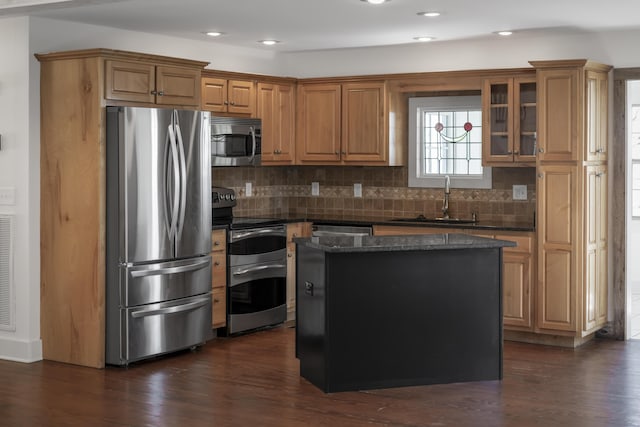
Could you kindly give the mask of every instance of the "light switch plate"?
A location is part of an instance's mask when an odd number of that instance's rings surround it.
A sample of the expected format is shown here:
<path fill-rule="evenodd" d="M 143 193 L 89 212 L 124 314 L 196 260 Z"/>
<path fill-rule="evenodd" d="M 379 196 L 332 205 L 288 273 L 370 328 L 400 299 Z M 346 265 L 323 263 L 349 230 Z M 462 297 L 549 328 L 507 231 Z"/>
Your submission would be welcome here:
<path fill-rule="evenodd" d="M 15 205 L 15 188 L 13 187 L 0 187 L 0 205 Z"/>
<path fill-rule="evenodd" d="M 513 194 L 512 196 L 513 200 L 527 200 L 527 186 L 525 185 L 513 185 Z"/>
<path fill-rule="evenodd" d="M 363 197 L 362 196 L 362 184 L 360 183 L 354 183 L 354 197 L 359 198 Z"/>
<path fill-rule="evenodd" d="M 319 182 L 312 182 L 311 188 L 311 192 L 312 196 L 319 196 Z"/>
<path fill-rule="evenodd" d="M 251 197 L 252 195 L 252 183 L 250 182 L 246 182 L 245 185 L 245 196 L 247 197 Z"/>

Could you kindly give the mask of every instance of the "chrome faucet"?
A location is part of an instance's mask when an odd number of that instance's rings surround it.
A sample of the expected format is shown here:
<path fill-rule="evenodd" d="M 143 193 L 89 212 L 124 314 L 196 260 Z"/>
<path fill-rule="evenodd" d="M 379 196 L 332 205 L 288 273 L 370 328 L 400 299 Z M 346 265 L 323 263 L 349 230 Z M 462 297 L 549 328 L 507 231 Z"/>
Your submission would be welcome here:
<path fill-rule="evenodd" d="M 442 217 L 446 219 L 450 218 L 449 217 L 449 205 L 450 183 L 450 177 L 447 175 L 445 175 L 445 181 L 444 194 L 442 210 Z"/>

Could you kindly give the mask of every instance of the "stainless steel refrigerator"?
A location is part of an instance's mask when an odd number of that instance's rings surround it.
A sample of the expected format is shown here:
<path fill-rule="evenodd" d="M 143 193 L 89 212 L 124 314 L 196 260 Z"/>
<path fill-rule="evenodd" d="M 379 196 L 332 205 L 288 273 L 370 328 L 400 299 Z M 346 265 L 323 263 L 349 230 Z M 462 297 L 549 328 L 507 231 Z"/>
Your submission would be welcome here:
<path fill-rule="evenodd" d="M 108 364 L 121 365 L 162 354 L 200 345 L 211 337 L 211 202 L 210 133 L 208 112 L 132 107 L 107 107 L 106 172 L 106 254 L 106 360 Z"/>

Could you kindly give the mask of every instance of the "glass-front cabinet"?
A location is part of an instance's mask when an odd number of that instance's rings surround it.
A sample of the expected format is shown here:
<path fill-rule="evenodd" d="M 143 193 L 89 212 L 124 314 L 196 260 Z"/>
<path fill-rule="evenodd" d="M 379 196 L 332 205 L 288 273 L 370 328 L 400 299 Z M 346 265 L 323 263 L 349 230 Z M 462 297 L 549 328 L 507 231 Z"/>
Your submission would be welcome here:
<path fill-rule="evenodd" d="M 489 79 L 485 80 L 483 91 L 483 165 L 490 166 L 535 166 L 536 150 L 536 77 L 534 75 L 523 77 L 512 77 Z"/>

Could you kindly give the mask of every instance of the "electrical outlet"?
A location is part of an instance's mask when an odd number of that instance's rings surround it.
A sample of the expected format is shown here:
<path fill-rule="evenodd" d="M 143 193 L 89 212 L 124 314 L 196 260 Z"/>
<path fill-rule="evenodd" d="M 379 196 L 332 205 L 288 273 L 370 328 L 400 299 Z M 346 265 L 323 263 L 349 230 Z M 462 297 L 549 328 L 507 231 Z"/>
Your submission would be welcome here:
<path fill-rule="evenodd" d="M 246 182 L 245 185 L 245 196 L 247 197 L 251 197 L 252 195 L 252 183 L 250 182 Z"/>
<path fill-rule="evenodd" d="M 512 196 L 513 200 L 527 200 L 527 186 L 525 185 L 513 185 L 513 194 Z"/>
<path fill-rule="evenodd" d="M 362 196 L 362 184 L 360 183 L 354 183 L 354 197 L 359 198 L 363 197 Z"/>
<path fill-rule="evenodd" d="M 0 187 L 0 205 L 14 205 L 15 203 L 15 188 L 13 187 Z"/>
<path fill-rule="evenodd" d="M 319 182 L 312 182 L 311 188 L 311 192 L 312 196 L 319 196 Z"/>

